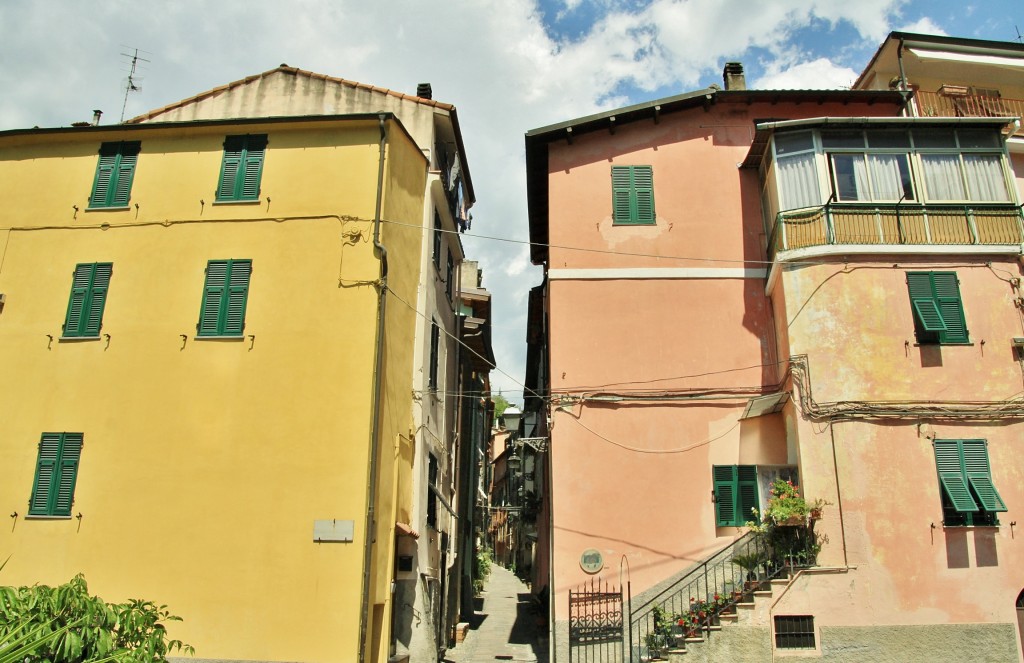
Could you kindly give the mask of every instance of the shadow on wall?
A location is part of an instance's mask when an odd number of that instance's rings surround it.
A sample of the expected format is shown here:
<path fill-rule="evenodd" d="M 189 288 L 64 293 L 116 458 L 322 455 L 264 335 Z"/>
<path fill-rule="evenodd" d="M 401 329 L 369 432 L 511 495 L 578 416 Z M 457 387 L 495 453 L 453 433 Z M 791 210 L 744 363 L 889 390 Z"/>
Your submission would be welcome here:
<path fill-rule="evenodd" d="M 973 534 L 976 567 L 995 567 L 999 565 L 998 554 L 996 542 L 996 533 L 994 529 L 982 528 L 971 530 L 966 528 L 962 529 L 949 528 L 945 530 L 947 565 L 948 569 L 970 568 L 971 564 L 968 540 L 969 534 Z"/>

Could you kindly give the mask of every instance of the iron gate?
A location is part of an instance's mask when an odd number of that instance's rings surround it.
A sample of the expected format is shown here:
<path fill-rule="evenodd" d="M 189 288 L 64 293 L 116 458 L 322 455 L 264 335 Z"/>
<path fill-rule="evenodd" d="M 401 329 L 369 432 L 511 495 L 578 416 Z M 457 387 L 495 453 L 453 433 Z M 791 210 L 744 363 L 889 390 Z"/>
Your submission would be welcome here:
<path fill-rule="evenodd" d="M 623 615 L 623 590 L 599 579 L 591 579 L 590 583 L 585 583 L 576 590 L 569 590 L 569 661 L 617 662 L 624 660 Z"/>

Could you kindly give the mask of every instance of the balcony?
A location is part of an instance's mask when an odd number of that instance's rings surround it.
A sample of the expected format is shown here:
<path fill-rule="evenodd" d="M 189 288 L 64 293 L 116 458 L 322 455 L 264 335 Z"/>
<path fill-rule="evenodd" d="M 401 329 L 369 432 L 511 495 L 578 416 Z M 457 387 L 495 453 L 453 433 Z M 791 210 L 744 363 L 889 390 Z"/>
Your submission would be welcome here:
<path fill-rule="evenodd" d="M 769 257 L 773 259 L 779 252 L 802 248 L 833 245 L 901 245 L 905 246 L 996 245 L 1019 245 L 1024 243 L 1024 218 L 1021 206 L 1008 204 L 968 205 L 939 205 L 830 203 L 823 206 L 779 213 L 768 243 Z"/>
<path fill-rule="evenodd" d="M 919 116 L 926 117 L 1024 117 L 1024 100 L 990 96 L 984 96 L 968 94 L 966 87 L 942 92 L 927 92 L 919 90 L 915 91 L 914 98 Z M 1024 128 L 1018 127 L 1014 135 L 1024 137 Z"/>

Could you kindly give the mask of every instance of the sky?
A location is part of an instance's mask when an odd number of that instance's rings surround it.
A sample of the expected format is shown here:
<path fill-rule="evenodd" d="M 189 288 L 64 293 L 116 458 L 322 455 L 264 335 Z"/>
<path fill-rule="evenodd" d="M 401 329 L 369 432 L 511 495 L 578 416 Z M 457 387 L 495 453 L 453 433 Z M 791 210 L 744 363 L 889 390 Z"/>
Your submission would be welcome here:
<path fill-rule="evenodd" d="M 530 265 L 526 208 L 524 133 L 528 130 L 603 111 L 720 84 L 724 61 L 742 61 L 749 89 L 848 88 L 889 31 L 896 30 L 1015 42 L 1024 26 L 1024 5 L 1018 0 L 600 0 L 326 0 L 166 1 L 2 0 L 0 8 L 0 130 L 60 126 L 91 119 L 93 109 L 104 110 L 102 124 L 113 124 L 144 112 L 282 64 L 415 95 L 417 83 L 431 82 L 434 98 L 457 107 L 476 198 L 471 231 L 462 236 L 468 259 L 479 259 L 492 300 L 493 345 L 499 368 L 491 374 L 492 390 L 519 404 L 525 372 L 527 295 L 542 279 L 541 267 Z M 124 97 L 130 57 L 136 48 L 144 59 L 134 80 L 140 89 Z"/>

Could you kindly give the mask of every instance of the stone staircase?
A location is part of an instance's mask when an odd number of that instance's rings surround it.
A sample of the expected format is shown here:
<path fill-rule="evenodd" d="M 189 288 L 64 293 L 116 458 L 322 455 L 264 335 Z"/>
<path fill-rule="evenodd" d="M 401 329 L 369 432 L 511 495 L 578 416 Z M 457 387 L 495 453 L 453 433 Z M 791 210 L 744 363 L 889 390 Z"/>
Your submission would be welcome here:
<path fill-rule="evenodd" d="M 761 651 L 767 643 L 762 642 L 769 634 L 770 611 L 774 603 L 789 585 L 791 578 L 785 577 L 771 580 L 764 589 L 754 591 L 748 601 L 736 603 L 733 607 L 718 615 L 718 624 L 706 627 L 699 636 L 685 639 L 682 647 L 671 649 L 660 659 L 675 663 L 699 663 L 727 660 L 755 660 L 746 656 L 746 652 Z"/>

